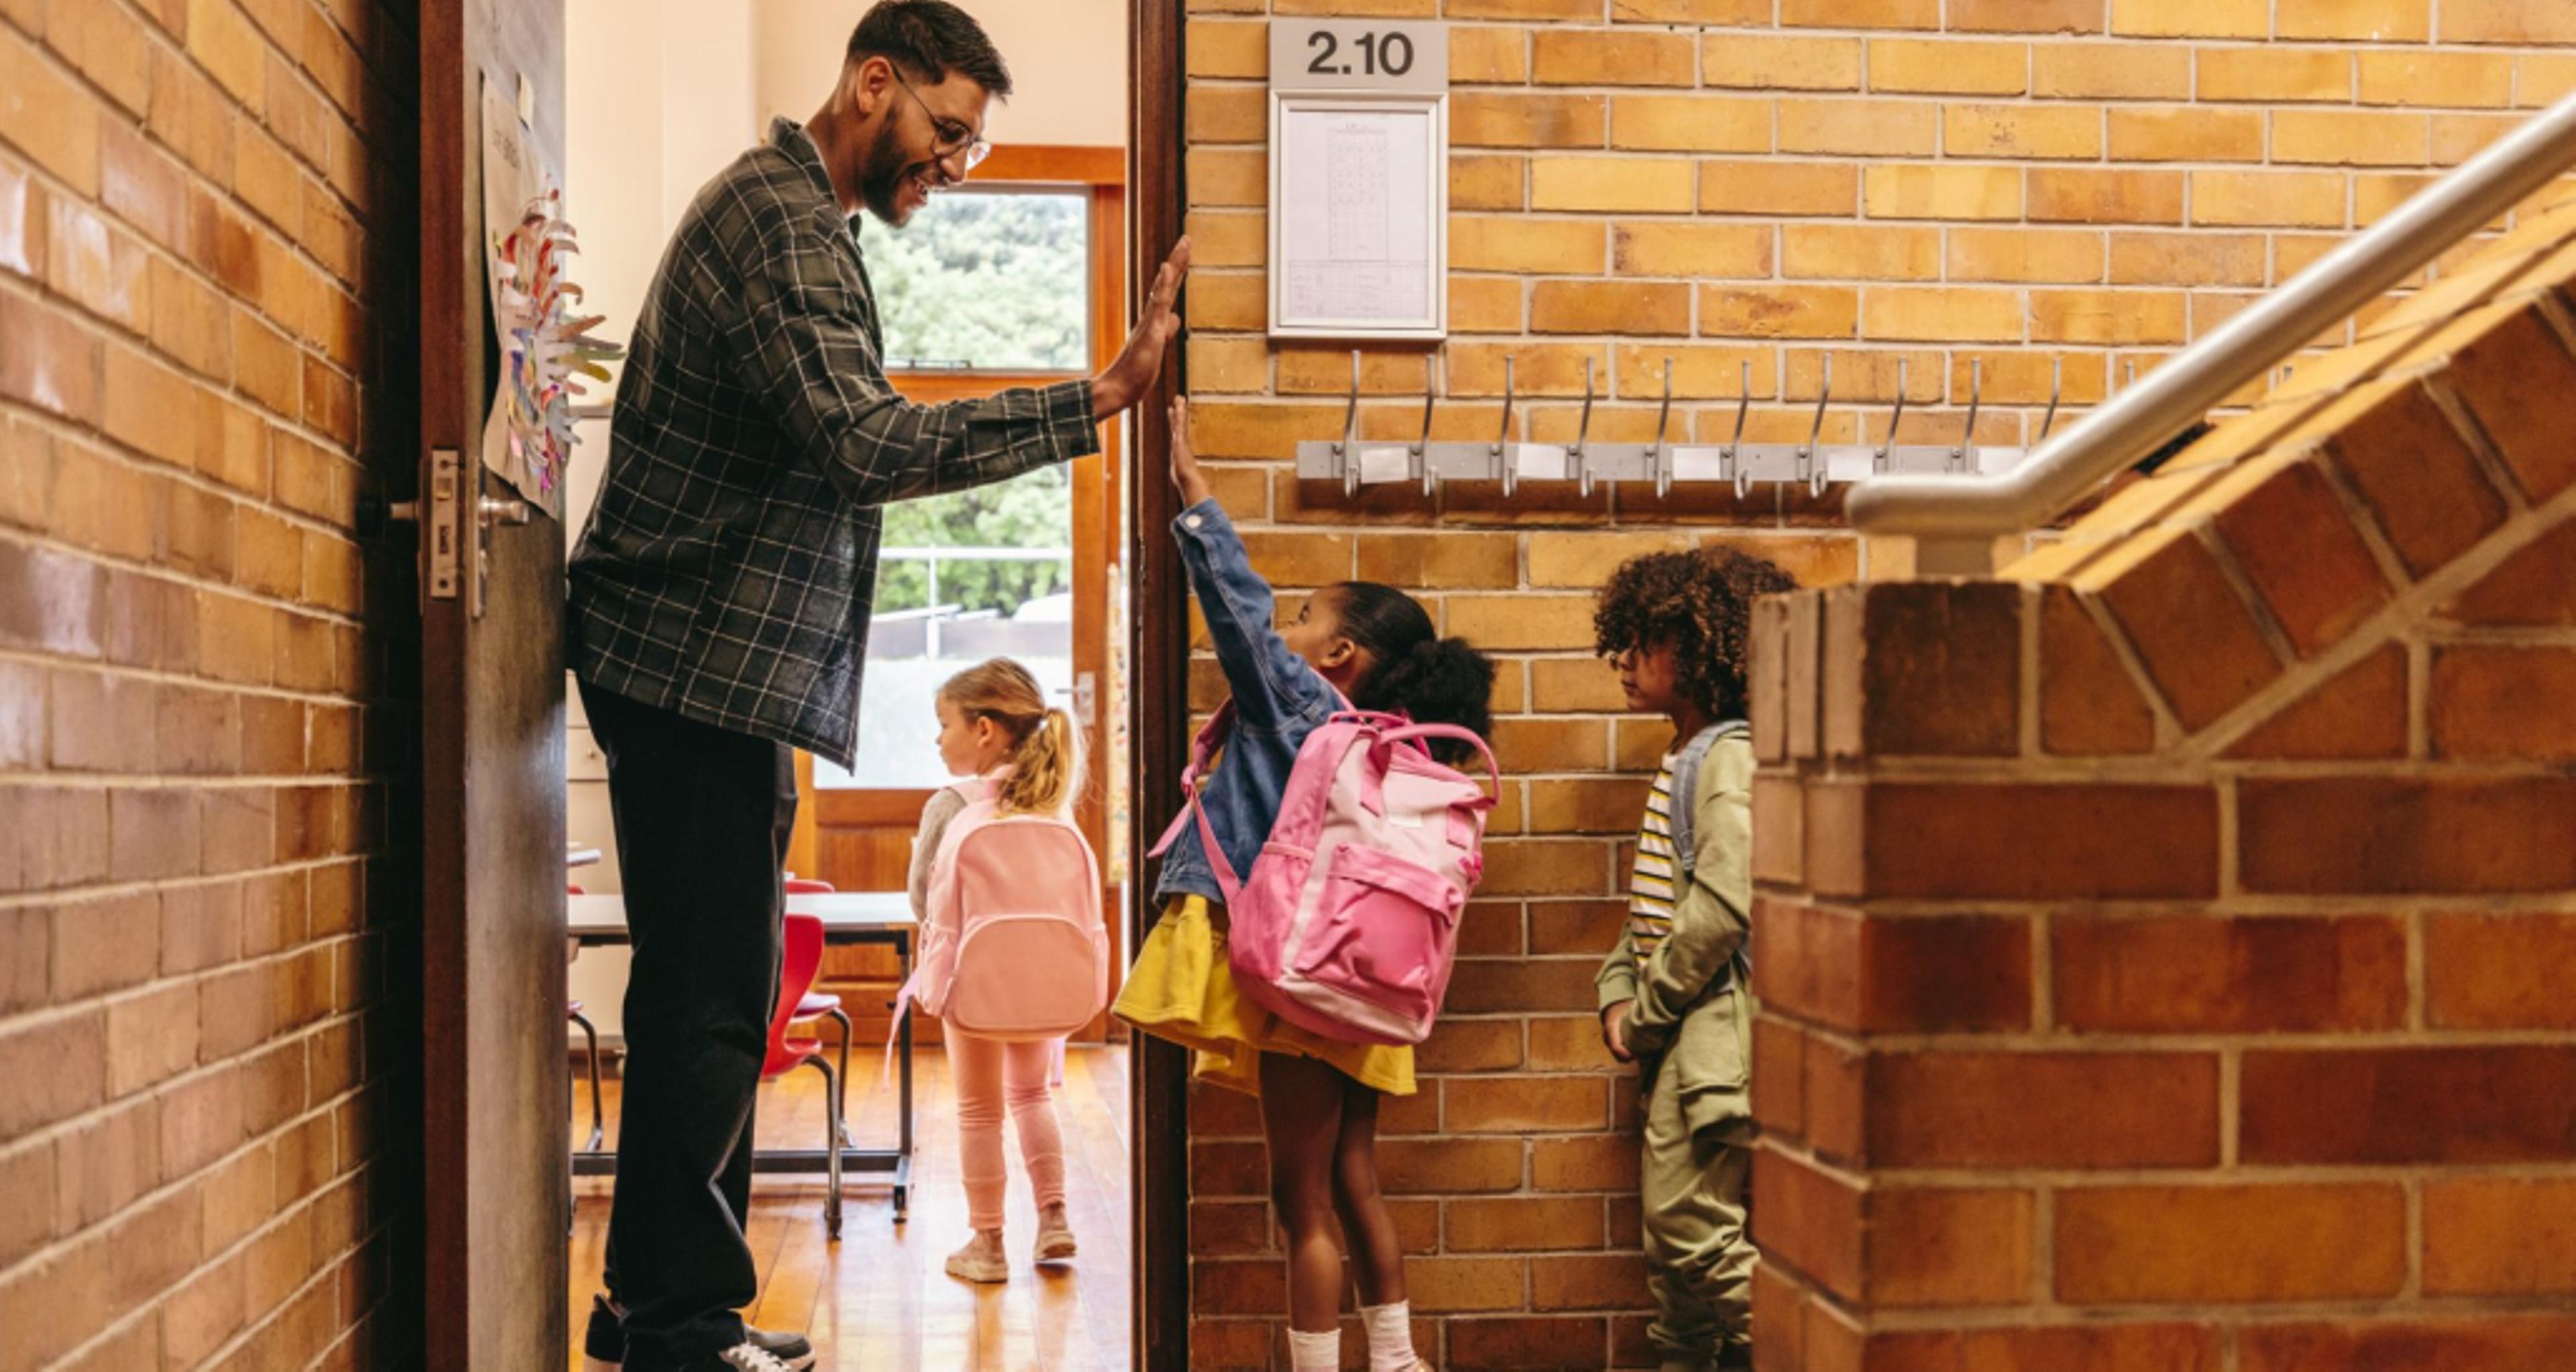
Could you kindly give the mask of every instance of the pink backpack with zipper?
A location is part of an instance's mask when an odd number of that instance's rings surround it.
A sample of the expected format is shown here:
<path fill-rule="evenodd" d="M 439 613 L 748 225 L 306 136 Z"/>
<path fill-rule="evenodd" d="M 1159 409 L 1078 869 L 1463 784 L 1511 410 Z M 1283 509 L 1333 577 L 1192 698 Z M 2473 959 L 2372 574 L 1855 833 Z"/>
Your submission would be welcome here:
<path fill-rule="evenodd" d="M 1394 1045 L 1418 1044 L 1432 1031 L 1451 976 L 1460 913 L 1482 874 L 1481 838 L 1499 786 L 1499 770 L 1483 739 L 1455 725 L 1416 725 L 1399 715 L 1352 710 L 1335 713 L 1303 742 L 1283 794 L 1278 815 L 1248 876 L 1238 879 L 1198 800 L 1201 781 L 1232 718 L 1230 702 L 1199 734 L 1184 785 L 1189 804 L 1154 851 L 1159 855 L 1193 818 L 1227 908 L 1231 969 L 1243 995 L 1283 1020 L 1336 1041 Z M 1435 738 L 1471 743 L 1484 762 L 1491 786 L 1434 760 L 1423 744 Z"/>
<path fill-rule="evenodd" d="M 1000 812 L 992 780 L 980 779 L 960 785 L 969 803 L 945 828 L 933 867 L 917 969 L 898 997 L 897 1022 L 909 1004 L 942 1018 L 949 1026 L 985 1038 L 1009 1041 L 1060 1039 L 1086 1027 L 1106 1005 L 1110 946 L 1099 906 L 1100 885 L 1095 855 L 1078 828 L 1064 817 Z"/>

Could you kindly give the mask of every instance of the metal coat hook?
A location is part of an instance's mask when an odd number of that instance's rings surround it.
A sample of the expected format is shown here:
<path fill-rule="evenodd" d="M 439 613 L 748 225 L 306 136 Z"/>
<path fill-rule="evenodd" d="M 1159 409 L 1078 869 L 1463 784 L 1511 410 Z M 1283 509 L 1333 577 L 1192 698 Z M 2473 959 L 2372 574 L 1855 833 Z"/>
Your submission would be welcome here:
<path fill-rule="evenodd" d="M 1655 439 L 1648 449 L 1648 457 L 1654 471 L 1656 493 L 1659 499 L 1668 495 L 1673 474 L 1671 454 L 1666 442 L 1672 395 L 1672 359 L 1667 355 L 1663 365 L 1662 393 Z"/>
<path fill-rule="evenodd" d="M 2037 443 L 2044 443 L 2053 425 L 2054 416 L 2059 405 L 2062 375 L 2062 356 L 2052 358 L 2052 382 L 2051 391 Z"/>
<path fill-rule="evenodd" d="M 1974 427 L 1981 403 L 1982 381 L 1982 359 L 1972 359 L 1972 380 L 1971 399 L 1960 445 L 1952 450 L 1954 470 L 1966 471 L 1974 469 Z"/>
<path fill-rule="evenodd" d="M 1579 494 L 1587 498 L 1591 494 L 1593 481 L 1586 450 L 1589 424 L 1595 396 L 1595 372 L 1594 359 L 1588 355 L 1585 360 L 1585 389 L 1577 437 L 1567 450 L 1574 463 Z"/>
<path fill-rule="evenodd" d="M 1908 359 L 1899 356 L 1899 387 L 1889 427 L 1883 443 L 1875 449 L 1873 456 L 1874 471 L 1885 473 L 1889 468 L 1890 458 L 1905 409 L 1908 380 Z"/>
<path fill-rule="evenodd" d="M 1421 480 L 1423 493 L 1427 497 L 1436 494 L 1436 477 L 1427 454 L 1432 426 L 1436 386 L 1433 357 L 1425 354 L 1425 399 L 1420 437 L 1409 449 L 1409 455 Z"/>
<path fill-rule="evenodd" d="M 1358 490 L 1360 474 L 1354 451 L 1356 439 L 1356 419 L 1360 396 L 1361 374 L 1361 352 L 1355 348 L 1351 353 L 1350 385 L 1342 440 L 1333 446 L 1333 455 L 1340 464 L 1345 498 L 1355 496 Z"/>
<path fill-rule="evenodd" d="M 1740 452 L 1749 410 L 1750 360 L 1740 360 L 1739 403 L 1729 444 L 1721 451 L 1731 473 L 1736 497 L 1741 500 L 1750 496 L 1751 478 Z"/>
<path fill-rule="evenodd" d="M 1805 444 L 1796 450 L 1799 476 L 1807 482 L 1811 495 L 1820 497 L 1824 494 L 1828 475 L 1824 464 L 1818 460 L 1816 451 L 1829 402 L 1832 383 L 1831 353 L 1823 354 L 1821 385 L 1810 434 Z"/>
<path fill-rule="evenodd" d="M 1514 400 L 1514 358 L 1507 353 L 1504 359 L 1504 386 L 1501 421 L 1497 438 L 1490 451 L 1499 475 L 1503 494 L 1507 499 L 1515 492 L 1516 475 L 1509 451 L 1512 412 Z"/>

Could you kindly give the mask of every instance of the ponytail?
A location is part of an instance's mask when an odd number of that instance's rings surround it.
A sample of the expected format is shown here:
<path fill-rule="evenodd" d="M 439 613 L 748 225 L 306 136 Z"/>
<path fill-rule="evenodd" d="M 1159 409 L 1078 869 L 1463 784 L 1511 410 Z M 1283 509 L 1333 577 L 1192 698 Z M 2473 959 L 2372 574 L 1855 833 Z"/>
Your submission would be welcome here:
<path fill-rule="evenodd" d="M 1012 756 L 1013 769 L 999 787 L 998 806 L 1008 813 L 1059 814 L 1080 790 L 1083 766 L 1080 737 L 1069 715 L 1062 708 L 1050 708 L 1018 739 Z"/>
<path fill-rule="evenodd" d="M 1332 589 L 1342 634 L 1371 655 L 1372 666 L 1350 693 L 1357 708 L 1405 713 L 1417 722 L 1454 725 L 1486 738 L 1491 732 L 1490 702 L 1495 671 L 1492 661 L 1460 637 L 1439 637 L 1427 611 L 1406 594 L 1375 582 L 1344 582 Z M 1454 741 L 1441 741 L 1431 749 L 1442 761 L 1457 764 L 1473 751 Z"/>
<path fill-rule="evenodd" d="M 1057 814 L 1080 792 L 1084 774 L 1080 733 L 1064 709 L 1047 706 L 1040 684 L 1024 665 L 1006 658 L 994 658 L 956 674 L 937 692 L 963 715 L 992 719 L 1011 741 L 1011 772 L 998 786 L 997 807 L 1008 813 Z"/>
<path fill-rule="evenodd" d="M 1418 723 L 1454 725 L 1485 738 L 1491 734 L 1490 698 L 1496 670 L 1491 660 L 1460 637 L 1420 640 L 1402 658 L 1378 664 L 1354 692 L 1353 703 L 1360 708 L 1400 711 Z M 1473 750 L 1455 740 L 1433 740 L 1432 753 L 1444 763 L 1457 764 L 1473 754 Z"/>

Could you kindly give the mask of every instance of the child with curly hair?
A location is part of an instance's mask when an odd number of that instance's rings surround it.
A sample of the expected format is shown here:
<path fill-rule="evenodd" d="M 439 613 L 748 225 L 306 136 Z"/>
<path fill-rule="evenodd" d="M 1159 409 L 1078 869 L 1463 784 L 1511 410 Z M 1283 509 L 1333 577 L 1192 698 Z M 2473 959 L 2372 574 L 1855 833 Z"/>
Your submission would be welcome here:
<path fill-rule="evenodd" d="M 1629 710 L 1669 717 L 1676 734 L 1650 792 L 1636 844 L 1627 927 L 1596 976 L 1603 1038 L 1615 1059 L 1640 1064 L 1646 1098 L 1641 1182 L 1644 1240 L 1657 1313 L 1648 1331 L 1667 1372 L 1750 1367 L 1750 1281 L 1757 1257 L 1746 1232 L 1745 1196 L 1753 1133 L 1748 1094 L 1752 1005 L 1745 951 L 1750 929 L 1750 784 L 1755 765 L 1745 707 L 1750 605 L 1760 595 L 1795 589 L 1795 581 L 1774 564 L 1730 548 L 1644 554 L 1619 566 L 1602 592 L 1595 616 L 1597 648 L 1618 673 Z"/>

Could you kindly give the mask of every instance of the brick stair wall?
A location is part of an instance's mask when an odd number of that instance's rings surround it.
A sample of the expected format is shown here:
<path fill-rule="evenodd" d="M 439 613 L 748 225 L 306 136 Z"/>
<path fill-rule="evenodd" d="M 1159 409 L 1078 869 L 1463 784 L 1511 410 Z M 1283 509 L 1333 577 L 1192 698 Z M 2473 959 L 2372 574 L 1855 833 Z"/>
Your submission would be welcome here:
<path fill-rule="evenodd" d="M 2318 1372 L 2328 1368 L 2535 1369 L 2576 1365 L 2576 1015 L 2562 991 L 2576 965 L 2576 478 L 2563 403 L 2576 381 L 2576 198 L 2515 231 L 1989 583 L 1900 584 L 1803 593 L 1764 605 L 1757 685 L 1757 1111 L 1767 1135 L 1757 1172 L 1759 1366 L 1767 1372 L 1948 1372 L 1980 1366 Z"/>
<path fill-rule="evenodd" d="M 0 0 L 0 1369 L 393 1367 L 416 1355 L 418 1209 L 417 872 L 404 855 L 416 829 L 416 627 L 407 570 L 362 551 L 352 534 L 357 493 L 411 462 L 408 318 L 416 282 L 414 24 L 408 5 L 356 0 Z"/>

